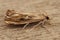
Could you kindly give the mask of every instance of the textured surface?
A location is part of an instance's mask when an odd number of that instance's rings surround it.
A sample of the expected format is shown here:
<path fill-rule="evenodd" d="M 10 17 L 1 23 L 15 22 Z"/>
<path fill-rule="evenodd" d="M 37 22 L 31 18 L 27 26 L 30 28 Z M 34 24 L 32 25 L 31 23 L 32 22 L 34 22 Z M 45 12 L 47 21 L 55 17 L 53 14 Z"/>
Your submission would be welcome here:
<path fill-rule="evenodd" d="M 60 40 L 60 0 L 0 0 L 0 40 Z M 35 12 L 40 13 L 40 10 L 42 10 L 46 11 L 49 16 L 50 18 L 51 16 L 51 24 L 53 25 L 46 25 L 46 28 L 51 32 L 49 33 L 45 28 L 39 27 L 41 26 L 34 28 L 36 29 L 30 30 L 32 29 L 32 25 L 31 27 L 27 27 L 26 29 L 22 30 L 22 27 L 18 26 L 11 26 L 13 27 L 9 26 L 5 26 L 4 19 L 5 14 L 7 9 L 13 9 L 19 12 Z"/>

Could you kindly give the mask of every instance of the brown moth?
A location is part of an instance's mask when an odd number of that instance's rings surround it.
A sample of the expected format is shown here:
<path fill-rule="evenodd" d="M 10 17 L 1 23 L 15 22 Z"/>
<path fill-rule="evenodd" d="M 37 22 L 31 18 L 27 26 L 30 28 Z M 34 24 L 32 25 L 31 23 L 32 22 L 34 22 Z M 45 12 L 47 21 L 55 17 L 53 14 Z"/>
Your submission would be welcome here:
<path fill-rule="evenodd" d="M 29 13 L 18 13 L 14 10 L 7 10 L 5 18 L 5 23 L 10 24 L 16 25 L 23 24 L 27 24 L 23 27 L 25 28 L 29 23 L 38 22 L 40 22 L 36 25 L 35 26 L 41 25 L 39 24 L 44 24 L 46 20 L 47 22 L 49 19 L 48 15 L 46 14 L 48 13 L 39 14 L 35 13 L 37 14 Z"/>

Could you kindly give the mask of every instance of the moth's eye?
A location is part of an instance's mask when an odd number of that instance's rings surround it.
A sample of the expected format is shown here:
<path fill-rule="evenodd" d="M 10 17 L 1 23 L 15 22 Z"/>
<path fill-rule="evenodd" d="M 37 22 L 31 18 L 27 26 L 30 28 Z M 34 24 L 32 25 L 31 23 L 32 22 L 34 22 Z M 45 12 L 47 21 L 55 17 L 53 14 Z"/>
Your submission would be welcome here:
<path fill-rule="evenodd" d="M 46 19 L 49 20 L 49 17 L 47 15 Z"/>

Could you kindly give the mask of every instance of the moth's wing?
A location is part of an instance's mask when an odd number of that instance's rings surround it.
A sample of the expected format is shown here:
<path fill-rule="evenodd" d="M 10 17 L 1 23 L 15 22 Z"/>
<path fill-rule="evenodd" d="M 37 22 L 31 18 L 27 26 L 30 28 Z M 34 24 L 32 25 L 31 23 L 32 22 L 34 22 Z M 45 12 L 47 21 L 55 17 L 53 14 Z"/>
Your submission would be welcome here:
<path fill-rule="evenodd" d="M 33 19 L 35 20 L 31 20 L 23 21 L 16 22 L 10 21 L 4 21 L 8 24 L 16 24 L 17 25 L 22 24 L 31 23 L 40 21 L 38 18 L 37 20 Z"/>
<path fill-rule="evenodd" d="M 6 13 L 6 16 L 10 16 L 16 13 L 16 11 L 14 10 L 10 10 L 8 9 Z"/>

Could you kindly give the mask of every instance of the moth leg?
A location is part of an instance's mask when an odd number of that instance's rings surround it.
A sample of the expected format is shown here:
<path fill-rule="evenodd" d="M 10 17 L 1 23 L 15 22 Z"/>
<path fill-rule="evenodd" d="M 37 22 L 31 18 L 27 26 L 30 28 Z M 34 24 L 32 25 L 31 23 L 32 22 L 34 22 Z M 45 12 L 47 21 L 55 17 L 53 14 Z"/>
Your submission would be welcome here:
<path fill-rule="evenodd" d="M 23 29 L 25 29 L 28 24 L 29 25 L 29 23 L 28 23 L 25 25 L 24 25 Z"/>
<path fill-rule="evenodd" d="M 31 30 L 38 26 L 43 22 L 41 20 L 39 23 L 34 26 L 33 27 Z"/>
<path fill-rule="evenodd" d="M 40 25 L 42 26 L 43 28 L 43 26 L 45 23 L 43 23 L 47 20 L 41 20 L 43 21 L 39 21 L 39 23 L 35 25 L 32 29 Z M 42 24 L 42 25 L 41 25 L 41 24 Z"/>
<path fill-rule="evenodd" d="M 48 31 L 48 29 L 45 25 L 44 26 L 45 22 L 44 20 L 41 24 L 41 27 L 46 29 L 47 32 L 51 33 L 49 29 Z"/>
<path fill-rule="evenodd" d="M 45 29 L 48 33 L 52 33 L 50 31 L 47 27 L 42 24 L 41 27 Z"/>
<path fill-rule="evenodd" d="M 33 27 L 34 28 L 42 24 L 42 27 L 44 25 L 46 20 L 41 20 L 43 21 L 38 21 L 40 22 Z"/>

